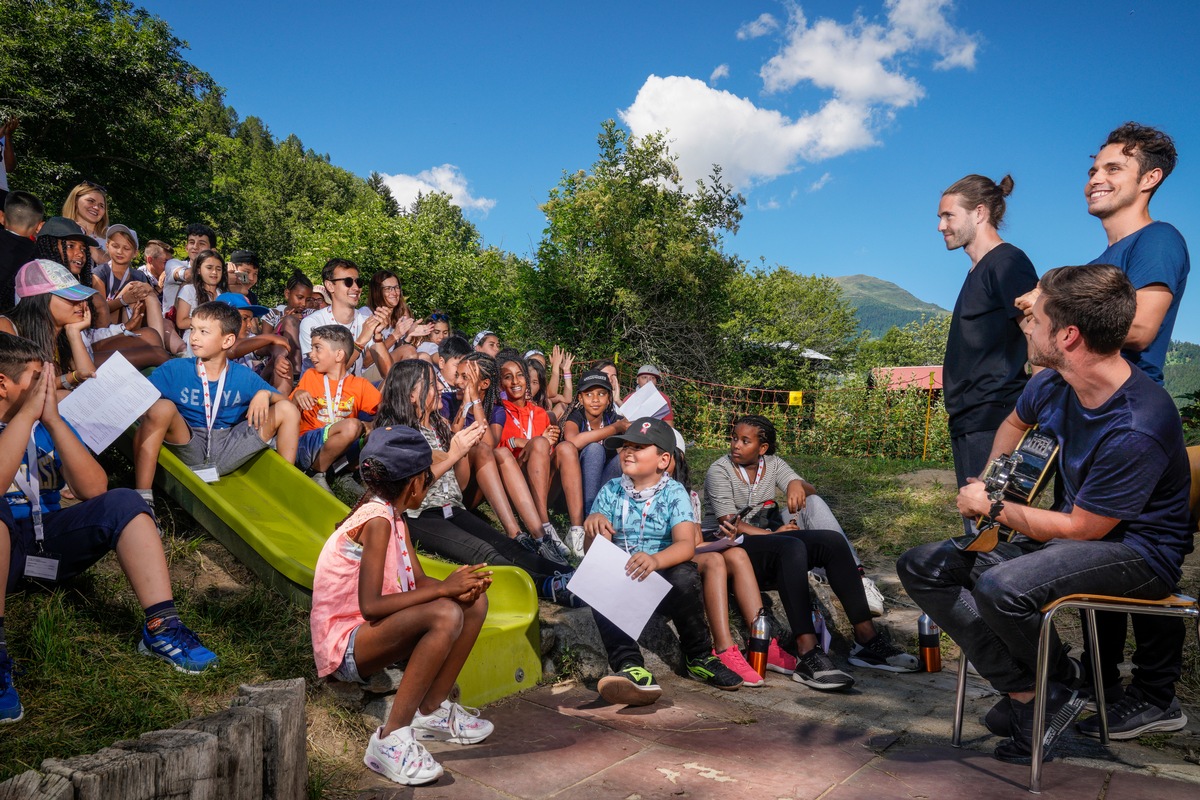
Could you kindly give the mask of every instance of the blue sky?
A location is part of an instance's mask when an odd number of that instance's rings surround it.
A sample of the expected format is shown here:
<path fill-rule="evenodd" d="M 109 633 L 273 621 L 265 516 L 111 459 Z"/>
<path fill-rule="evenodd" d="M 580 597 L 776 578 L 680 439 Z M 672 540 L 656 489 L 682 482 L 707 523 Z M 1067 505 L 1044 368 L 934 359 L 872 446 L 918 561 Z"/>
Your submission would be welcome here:
<path fill-rule="evenodd" d="M 1200 3 L 1190 0 L 952 2 L 948 0 L 865 0 L 860 4 L 823 2 L 503 3 L 262 3 L 164 0 L 145 4 L 190 45 L 189 59 L 212 75 L 240 114 L 260 116 L 278 137 L 295 132 L 305 144 L 360 175 L 383 172 L 401 200 L 423 186 L 451 191 L 490 244 L 531 256 L 545 226 L 538 208 L 565 170 L 586 169 L 597 156 L 596 137 L 603 119 L 617 118 L 637 134 L 666 126 L 686 176 L 700 176 L 717 160 L 748 199 L 741 231 L 724 245 L 749 262 L 833 276 L 864 273 L 895 282 L 922 299 L 951 308 L 970 262 L 961 252 L 946 252 L 935 225 L 940 191 L 967 173 L 1015 177 L 1003 236 L 1027 252 L 1039 270 L 1089 261 L 1106 247 L 1102 227 L 1084 210 L 1083 187 L 1090 159 L 1110 129 L 1129 119 L 1161 127 L 1174 137 L 1182 159 L 1151 205 L 1152 216 L 1175 224 L 1195 250 L 1200 249 L 1200 117 L 1194 110 L 1200 85 Z M 1173 337 L 1200 343 L 1200 279 L 1192 280 Z"/>

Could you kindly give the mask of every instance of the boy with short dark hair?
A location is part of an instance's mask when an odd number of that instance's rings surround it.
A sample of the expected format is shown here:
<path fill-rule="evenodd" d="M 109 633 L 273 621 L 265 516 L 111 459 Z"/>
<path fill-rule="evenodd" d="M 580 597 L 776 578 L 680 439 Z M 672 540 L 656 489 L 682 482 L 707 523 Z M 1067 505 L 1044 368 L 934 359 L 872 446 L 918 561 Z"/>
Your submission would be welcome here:
<path fill-rule="evenodd" d="M 290 397 L 301 410 L 300 443 L 295 466 L 310 475 L 316 484 L 327 491 L 331 491 L 325 474 L 344 454 L 356 459 L 361 438 L 370 432 L 370 425 L 357 417 L 361 414 L 376 415 L 381 398 L 380 392 L 366 379 L 349 374 L 349 365 L 355 357 L 354 339 L 348 328 L 340 325 L 326 325 L 313 328 L 309 358 L 313 366 L 305 372 Z"/>
<path fill-rule="evenodd" d="M 156 369 L 149 379 L 163 396 L 145 414 L 135 436 L 135 488 L 148 500 L 152 499 L 151 488 L 160 448 L 164 444 L 209 483 L 239 467 L 258 452 L 273 446 L 288 463 L 295 462 L 300 415 L 296 407 L 247 367 L 227 359 L 243 323 L 239 312 L 228 304 L 216 301 L 201 304 L 193 312 L 189 338 L 195 358 L 174 359 Z"/>
<path fill-rule="evenodd" d="M 58 583 L 80 574 L 113 549 L 146 615 L 139 651 L 170 661 L 180 672 L 197 673 L 216 665 L 218 660 L 179 619 L 172 596 L 168 570 L 159 534 L 147 503 L 129 488 L 108 490 L 107 474 L 58 411 L 54 367 L 34 342 L 0 332 L 0 486 L 6 487 L 5 502 L 0 503 L 0 575 L 6 583 L 0 590 L 0 723 L 20 721 L 24 712 L 12 680 L 12 661 L 8 654 L 4 626 L 4 597 L 32 578 Z M 60 505 L 60 493 L 68 484 L 82 503 L 63 509 Z"/>
<path fill-rule="evenodd" d="M 257 302 L 253 291 L 259 279 L 259 260 L 257 255 L 252 251 L 242 249 L 233 251 L 227 262 L 228 284 L 229 291 L 250 297 L 252 302 Z"/>
<path fill-rule="evenodd" d="M 652 572 L 658 572 L 673 587 L 655 610 L 670 616 L 678 633 L 689 676 L 724 690 L 736 690 L 744 682 L 713 654 L 711 638 L 704 614 L 701 585 L 695 561 L 695 521 L 690 497 L 686 489 L 667 474 L 676 445 L 674 431 L 663 421 L 648 417 L 635 420 L 625 433 L 609 436 L 604 446 L 618 450 L 623 475 L 602 487 L 585 522 L 585 551 L 601 535 L 631 554 L 625 569 L 628 579 L 642 581 Z M 645 705 L 655 702 L 661 694 L 635 640 L 594 609 L 593 613 L 614 674 L 600 679 L 597 689 L 610 704 Z"/>
<path fill-rule="evenodd" d="M 0 231 L 0 309 L 9 309 L 15 304 L 14 285 L 16 274 L 23 265 L 37 257 L 36 237 L 43 224 L 44 210 L 42 203 L 33 195 L 20 191 L 12 191 L 3 201 L 3 227 Z"/>

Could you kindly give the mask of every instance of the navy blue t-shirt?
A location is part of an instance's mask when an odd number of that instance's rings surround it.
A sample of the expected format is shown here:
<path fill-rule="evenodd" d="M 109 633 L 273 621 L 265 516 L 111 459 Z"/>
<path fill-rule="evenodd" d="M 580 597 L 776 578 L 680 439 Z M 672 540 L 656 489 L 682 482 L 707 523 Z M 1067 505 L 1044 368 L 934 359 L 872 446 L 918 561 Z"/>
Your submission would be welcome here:
<path fill-rule="evenodd" d="M 1016 405 L 1016 413 L 1025 424 L 1039 424 L 1039 430 L 1055 437 L 1060 445 L 1054 507 L 1055 511 L 1070 512 L 1076 505 L 1094 514 L 1121 520 L 1103 540 L 1123 543 L 1142 556 L 1158 576 L 1174 587 L 1180 579 L 1184 557 L 1194 549 L 1189 511 L 1190 469 L 1179 415 L 1169 394 L 1142 371 L 1134 368 L 1128 380 L 1102 405 L 1093 409 L 1082 407 L 1074 391 L 1055 370 L 1044 370 L 1031 378 Z"/>
<path fill-rule="evenodd" d="M 1112 264 L 1123 270 L 1138 291 L 1153 284 L 1163 284 L 1172 294 L 1172 300 L 1156 337 L 1147 349 L 1142 352 L 1123 350 L 1123 355 L 1144 371 L 1159 384 L 1163 384 L 1163 368 L 1168 347 L 1190 268 L 1190 261 L 1185 241 L 1176 228 L 1166 222 L 1154 222 L 1110 245 L 1092 264 Z"/>

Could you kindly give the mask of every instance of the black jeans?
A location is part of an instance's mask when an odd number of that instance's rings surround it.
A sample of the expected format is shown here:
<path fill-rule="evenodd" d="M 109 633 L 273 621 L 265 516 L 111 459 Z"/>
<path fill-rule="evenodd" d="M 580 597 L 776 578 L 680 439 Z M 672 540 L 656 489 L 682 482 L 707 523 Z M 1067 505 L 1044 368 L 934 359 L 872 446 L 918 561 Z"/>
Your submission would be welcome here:
<path fill-rule="evenodd" d="M 712 655 L 712 642 L 704 613 L 701 584 L 697 566 L 692 560 L 656 571 L 670 583 L 672 588 L 659 604 L 655 611 L 665 615 L 674 623 L 685 659 L 692 659 Z M 644 659 L 636 641 L 593 608 L 592 612 L 613 671 L 618 671 L 627 664 L 644 665 Z"/>
<path fill-rule="evenodd" d="M 1051 601 L 1070 594 L 1090 592 L 1141 599 L 1162 599 L 1172 590 L 1135 551 L 1117 542 L 1055 540 L 1042 546 L 1023 538 L 1013 543 L 1002 542 L 990 553 L 963 552 L 948 541 L 925 544 L 907 551 L 896 564 L 899 577 L 910 597 L 963 649 L 981 675 L 999 691 L 1009 693 L 1033 690 L 1042 608 Z M 1063 678 L 1069 673 L 1065 655 L 1056 636 L 1052 637 L 1051 677 Z"/>
<path fill-rule="evenodd" d="M 537 586 L 546 578 L 570 569 L 536 555 L 517 542 L 491 527 L 487 522 L 468 510 L 454 507 L 452 517 L 446 519 L 440 507 L 424 511 L 416 518 L 406 518 L 414 542 L 426 550 L 448 560 L 464 564 L 487 564 L 519 567 L 531 575 Z"/>
<path fill-rule="evenodd" d="M 810 569 L 823 567 L 831 588 L 839 599 L 851 623 L 855 624 L 872 619 L 853 551 L 841 533 L 829 530 L 794 530 L 777 532 L 767 535 L 746 535 L 741 546 L 749 556 L 761 589 L 777 589 L 793 635 L 815 634 L 808 575 Z"/>
<path fill-rule="evenodd" d="M 1100 679 L 1104 687 L 1112 688 L 1120 681 L 1119 666 L 1123 660 L 1128 616 L 1132 616 L 1136 644 L 1132 659 L 1134 665 L 1131 686 L 1137 689 L 1145 700 L 1165 711 L 1175 698 L 1175 686 L 1181 675 L 1186 626 L 1183 619 L 1142 614 L 1132 615 L 1110 612 L 1097 612 L 1096 617 L 1098 642 L 1100 653 Z"/>

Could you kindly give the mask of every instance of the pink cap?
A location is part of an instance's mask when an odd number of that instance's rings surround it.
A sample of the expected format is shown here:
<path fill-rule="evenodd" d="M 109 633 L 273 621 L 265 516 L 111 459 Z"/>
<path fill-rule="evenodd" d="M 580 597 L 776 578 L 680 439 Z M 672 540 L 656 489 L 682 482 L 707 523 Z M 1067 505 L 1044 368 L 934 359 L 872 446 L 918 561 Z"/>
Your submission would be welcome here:
<path fill-rule="evenodd" d="M 18 300 L 25 298 L 50 293 L 74 301 L 85 300 L 97 292 L 94 288 L 82 286 L 77 279 L 67 268 L 56 262 L 46 259 L 38 259 L 24 264 L 15 277 L 15 292 Z"/>

